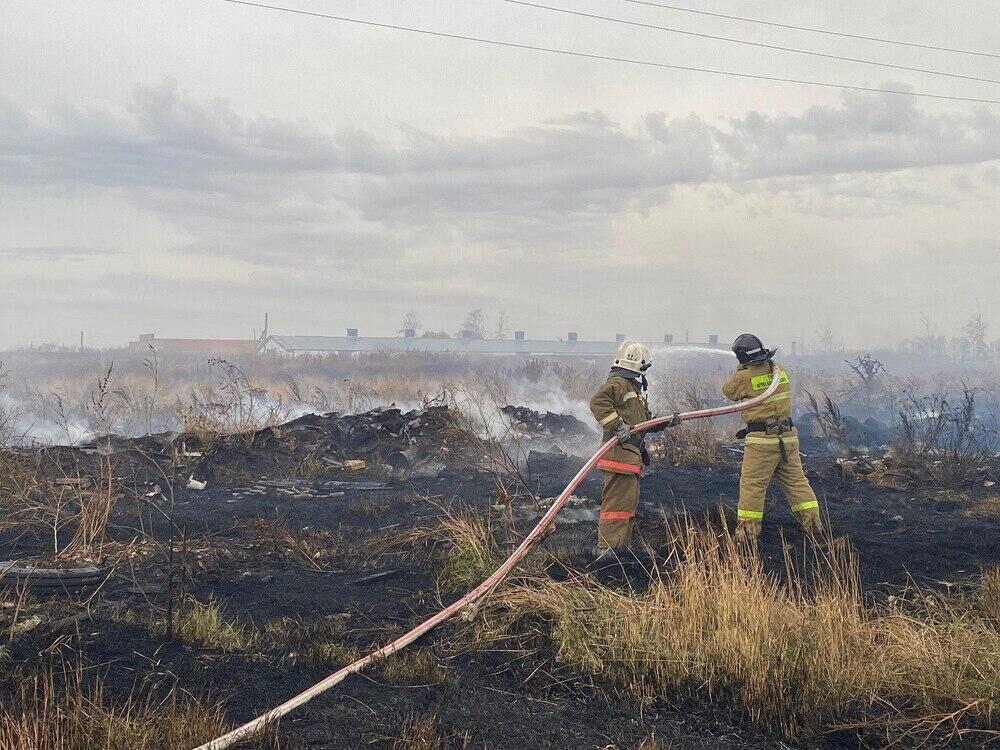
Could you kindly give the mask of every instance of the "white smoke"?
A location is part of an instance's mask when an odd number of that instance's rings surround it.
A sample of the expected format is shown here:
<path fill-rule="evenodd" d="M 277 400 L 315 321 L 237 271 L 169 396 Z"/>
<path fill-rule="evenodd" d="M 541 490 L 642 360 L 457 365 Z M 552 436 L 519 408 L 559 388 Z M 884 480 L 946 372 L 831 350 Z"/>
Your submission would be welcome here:
<path fill-rule="evenodd" d="M 68 444 L 72 445 L 91 440 L 95 437 L 85 418 L 75 416 L 67 416 L 63 424 L 43 413 L 38 413 L 21 402 L 8 392 L 1 392 L 0 397 L 0 411 L 10 418 L 9 432 L 11 441 L 18 445 L 43 444 L 41 445 Z"/>
<path fill-rule="evenodd" d="M 572 415 L 589 426 L 594 421 L 587 401 L 571 399 L 565 392 L 558 376 L 547 368 L 537 380 L 516 380 L 509 384 L 509 400 L 512 405 L 524 406 L 542 413 L 549 412 Z"/>

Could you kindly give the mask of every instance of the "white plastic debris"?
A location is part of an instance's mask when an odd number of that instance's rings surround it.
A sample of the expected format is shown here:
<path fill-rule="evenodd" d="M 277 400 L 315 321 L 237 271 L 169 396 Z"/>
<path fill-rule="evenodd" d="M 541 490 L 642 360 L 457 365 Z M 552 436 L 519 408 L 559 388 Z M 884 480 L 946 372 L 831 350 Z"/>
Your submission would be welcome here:
<path fill-rule="evenodd" d="M 186 489 L 197 491 L 202 491 L 206 489 L 207 485 L 207 481 L 201 481 L 194 479 L 193 475 L 191 475 L 186 485 Z"/>

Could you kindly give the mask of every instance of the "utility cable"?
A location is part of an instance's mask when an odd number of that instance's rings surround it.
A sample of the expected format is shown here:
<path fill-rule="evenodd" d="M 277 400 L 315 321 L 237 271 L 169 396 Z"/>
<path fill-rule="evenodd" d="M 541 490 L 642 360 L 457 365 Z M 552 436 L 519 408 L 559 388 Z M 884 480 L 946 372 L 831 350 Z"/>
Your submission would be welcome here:
<path fill-rule="evenodd" d="M 666 32 L 693 37 L 803 55 L 813 56 L 833 60 L 858 63 L 893 69 L 972 81 L 999 84 L 1000 80 L 936 70 L 909 66 L 797 48 L 759 42 L 680 29 L 568 9 L 522 0 L 500 0 L 507 3 L 580 17 Z"/>
<path fill-rule="evenodd" d="M 914 97 L 985 104 L 1000 104 L 999 100 L 898 89 L 871 87 L 757 74 L 673 64 L 647 60 L 622 57 L 511 42 L 386 23 L 310 11 L 243 0 L 220 0 L 226 3 L 348 23 L 442 38 L 474 42 L 515 49 L 543 52 L 585 59 L 615 62 L 665 69 L 711 74 L 737 78 L 875 93 L 891 94 Z"/>
<path fill-rule="evenodd" d="M 991 58 L 1000 59 L 1000 54 L 899 40 L 836 31 L 827 29 L 775 22 L 752 18 L 732 15 L 643 0 L 622 0 L 632 4 L 671 10 L 681 12 L 772 27 L 873 42 L 920 49 Z"/>

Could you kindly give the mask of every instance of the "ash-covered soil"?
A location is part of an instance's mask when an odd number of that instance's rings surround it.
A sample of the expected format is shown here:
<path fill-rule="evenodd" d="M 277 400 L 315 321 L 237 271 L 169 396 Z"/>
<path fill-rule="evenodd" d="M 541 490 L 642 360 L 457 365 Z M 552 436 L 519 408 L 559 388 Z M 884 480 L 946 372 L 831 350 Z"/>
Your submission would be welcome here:
<path fill-rule="evenodd" d="M 409 439 L 421 415 L 392 416 L 389 434 L 374 442 L 356 435 L 356 425 L 334 439 L 312 419 L 293 429 L 278 430 L 249 451 L 230 441 L 218 446 L 185 444 L 188 455 L 174 498 L 176 589 L 201 601 L 216 599 L 230 620 L 259 627 L 282 616 L 336 621 L 344 642 L 364 652 L 383 644 L 462 594 L 437 583 L 443 541 L 428 530 L 449 512 L 470 510 L 490 516 L 499 539 L 510 547 L 530 528 L 540 512 L 530 500 L 515 500 L 512 509 L 496 507 L 496 486 L 490 475 L 462 468 L 439 449 L 444 445 L 454 452 L 455 438 Z M 749 728 L 729 713 L 706 703 L 643 701 L 561 665 L 540 636 L 483 642 L 476 623 L 449 622 L 411 648 L 428 652 L 437 668 L 402 676 L 377 665 L 313 701 L 281 723 L 282 734 L 294 748 L 391 748 L 409 716 L 433 717 L 447 748 L 633 748 L 651 736 L 672 748 L 788 747 Z M 223 701 L 231 722 L 246 721 L 315 682 L 334 668 L 299 664 L 278 648 L 227 651 L 165 640 L 148 621 L 162 616 L 167 592 L 166 520 L 138 503 L 121 501 L 108 532 L 114 546 L 132 545 L 88 604 L 91 617 L 65 621 L 81 608 L 71 597 L 55 600 L 39 625 L 11 643 L 12 663 L 30 667 L 44 650 L 82 655 L 106 675 L 109 698 L 137 683 L 179 686 L 193 694 Z M 806 464 L 836 535 L 848 537 L 859 553 L 863 582 L 871 596 L 887 596 L 915 583 L 936 588 L 960 587 L 983 566 L 1000 564 L 1000 507 L 983 487 L 976 496 L 882 489 L 817 474 L 829 460 L 811 456 Z M 720 506 L 731 516 L 738 488 L 738 467 L 694 468 L 658 464 L 644 475 L 637 538 L 659 555 L 666 549 L 671 521 L 684 514 L 717 523 Z M 586 567 L 600 495 L 597 473 L 586 480 L 539 554 L 552 576 Z M 767 514 L 761 552 L 777 574 L 784 570 L 783 539 L 798 556 L 805 545 L 777 488 Z M 584 461 L 572 457 L 536 462 L 526 480 L 542 499 L 557 495 Z M 44 532 L 21 529 L 0 535 L 0 560 L 43 555 L 51 544 Z M 641 588 L 648 582 L 641 570 L 597 572 L 613 584 Z M 289 476 L 303 444 L 314 459 L 313 476 Z M 388 474 L 381 461 L 415 445 L 404 466 Z M 340 465 L 354 451 L 369 461 L 364 471 L 345 471 Z M 188 474 L 209 482 L 205 491 L 185 489 Z M 851 746 L 848 737 L 830 736 L 822 747 Z M 59 458 L 87 466 L 92 453 Z M 140 480 L 155 485 L 157 478 L 150 469 Z M 257 453 L 271 457 L 256 466 Z M 158 543 L 141 542 L 150 532 Z"/>

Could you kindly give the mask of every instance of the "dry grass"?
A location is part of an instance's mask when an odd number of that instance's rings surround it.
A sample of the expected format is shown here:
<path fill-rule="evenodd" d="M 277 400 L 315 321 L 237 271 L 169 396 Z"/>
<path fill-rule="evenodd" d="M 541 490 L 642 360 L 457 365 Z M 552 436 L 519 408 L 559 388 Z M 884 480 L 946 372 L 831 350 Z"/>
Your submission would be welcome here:
<path fill-rule="evenodd" d="M 404 719 L 399 736 L 390 743 L 391 750 L 441 750 L 445 747 L 444 740 L 438 733 L 437 724 L 437 717 L 433 715 L 421 716 L 411 714 Z"/>
<path fill-rule="evenodd" d="M 436 684 L 442 682 L 445 678 L 445 671 L 441 666 L 433 652 L 426 648 L 394 654 L 383 661 L 381 667 L 383 674 L 390 679 L 402 681 L 418 681 L 423 684 Z"/>
<path fill-rule="evenodd" d="M 0 746 L 6 750 L 170 750 L 198 745 L 228 730 L 220 706 L 203 704 L 182 697 L 174 690 L 164 699 L 157 700 L 153 694 L 135 691 L 114 704 L 106 699 L 100 679 L 87 683 L 81 666 L 62 669 L 46 668 L 34 674 L 19 679 L 11 697 L 0 705 Z"/>
<path fill-rule="evenodd" d="M 330 617 L 306 620 L 299 618 L 281 618 L 267 622 L 264 626 L 261 640 L 268 649 L 284 652 L 283 660 L 288 664 L 312 667 L 339 667 L 354 661 L 361 656 L 357 647 L 343 640 L 344 630 L 342 620 L 337 617 Z"/>
<path fill-rule="evenodd" d="M 229 651 L 247 650 L 253 646 L 255 641 L 254 633 L 249 629 L 239 624 L 230 622 L 225 618 L 218 602 L 210 598 L 205 604 L 189 596 L 185 596 L 180 602 L 176 612 L 174 626 L 176 635 L 180 640 L 192 644 Z"/>
<path fill-rule="evenodd" d="M 979 592 L 980 605 L 984 616 L 988 619 L 993 621 L 995 625 L 1000 626 L 1000 566 L 984 572 Z"/>
<path fill-rule="evenodd" d="M 390 739 L 384 745 L 392 750 L 443 750 L 447 749 L 462 750 L 471 747 L 471 736 L 467 733 L 460 735 L 449 734 L 445 735 L 440 732 L 437 714 L 433 713 L 423 715 L 411 714 L 405 717 L 400 728 L 398 736 Z"/>
<path fill-rule="evenodd" d="M 864 734 L 919 744 L 960 736 L 1000 737 L 1000 633 L 965 609 L 915 615 L 893 606 L 874 611 L 863 606 L 854 555 L 843 551 L 834 553 L 807 588 L 797 577 L 784 584 L 766 574 L 758 558 L 741 556 L 726 539 L 720 544 L 713 535 L 690 531 L 680 544 L 677 571 L 642 594 L 623 593 L 588 580 L 561 582 L 542 579 L 501 591 L 498 598 L 513 617 L 538 616 L 547 622 L 559 658 L 591 674 L 602 675 L 641 695 L 683 693 L 725 701 L 754 724 L 792 740 L 848 724 Z"/>
<path fill-rule="evenodd" d="M 444 564 L 439 575 L 439 584 L 447 588 L 461 588 L 477 584 L 490 575 L 502 562 L 487 519 L 467 513 L 449 514 L 434 531 L 446 539 L 450 545 L 446 553 Z"/>
<path fill-rule="evenodd" d="M 669 750 L 669 745 L 662 743 L 656 739 L 655 735 L 649 735 L 642 740 L 636 747 L 636 750 Z"/>

